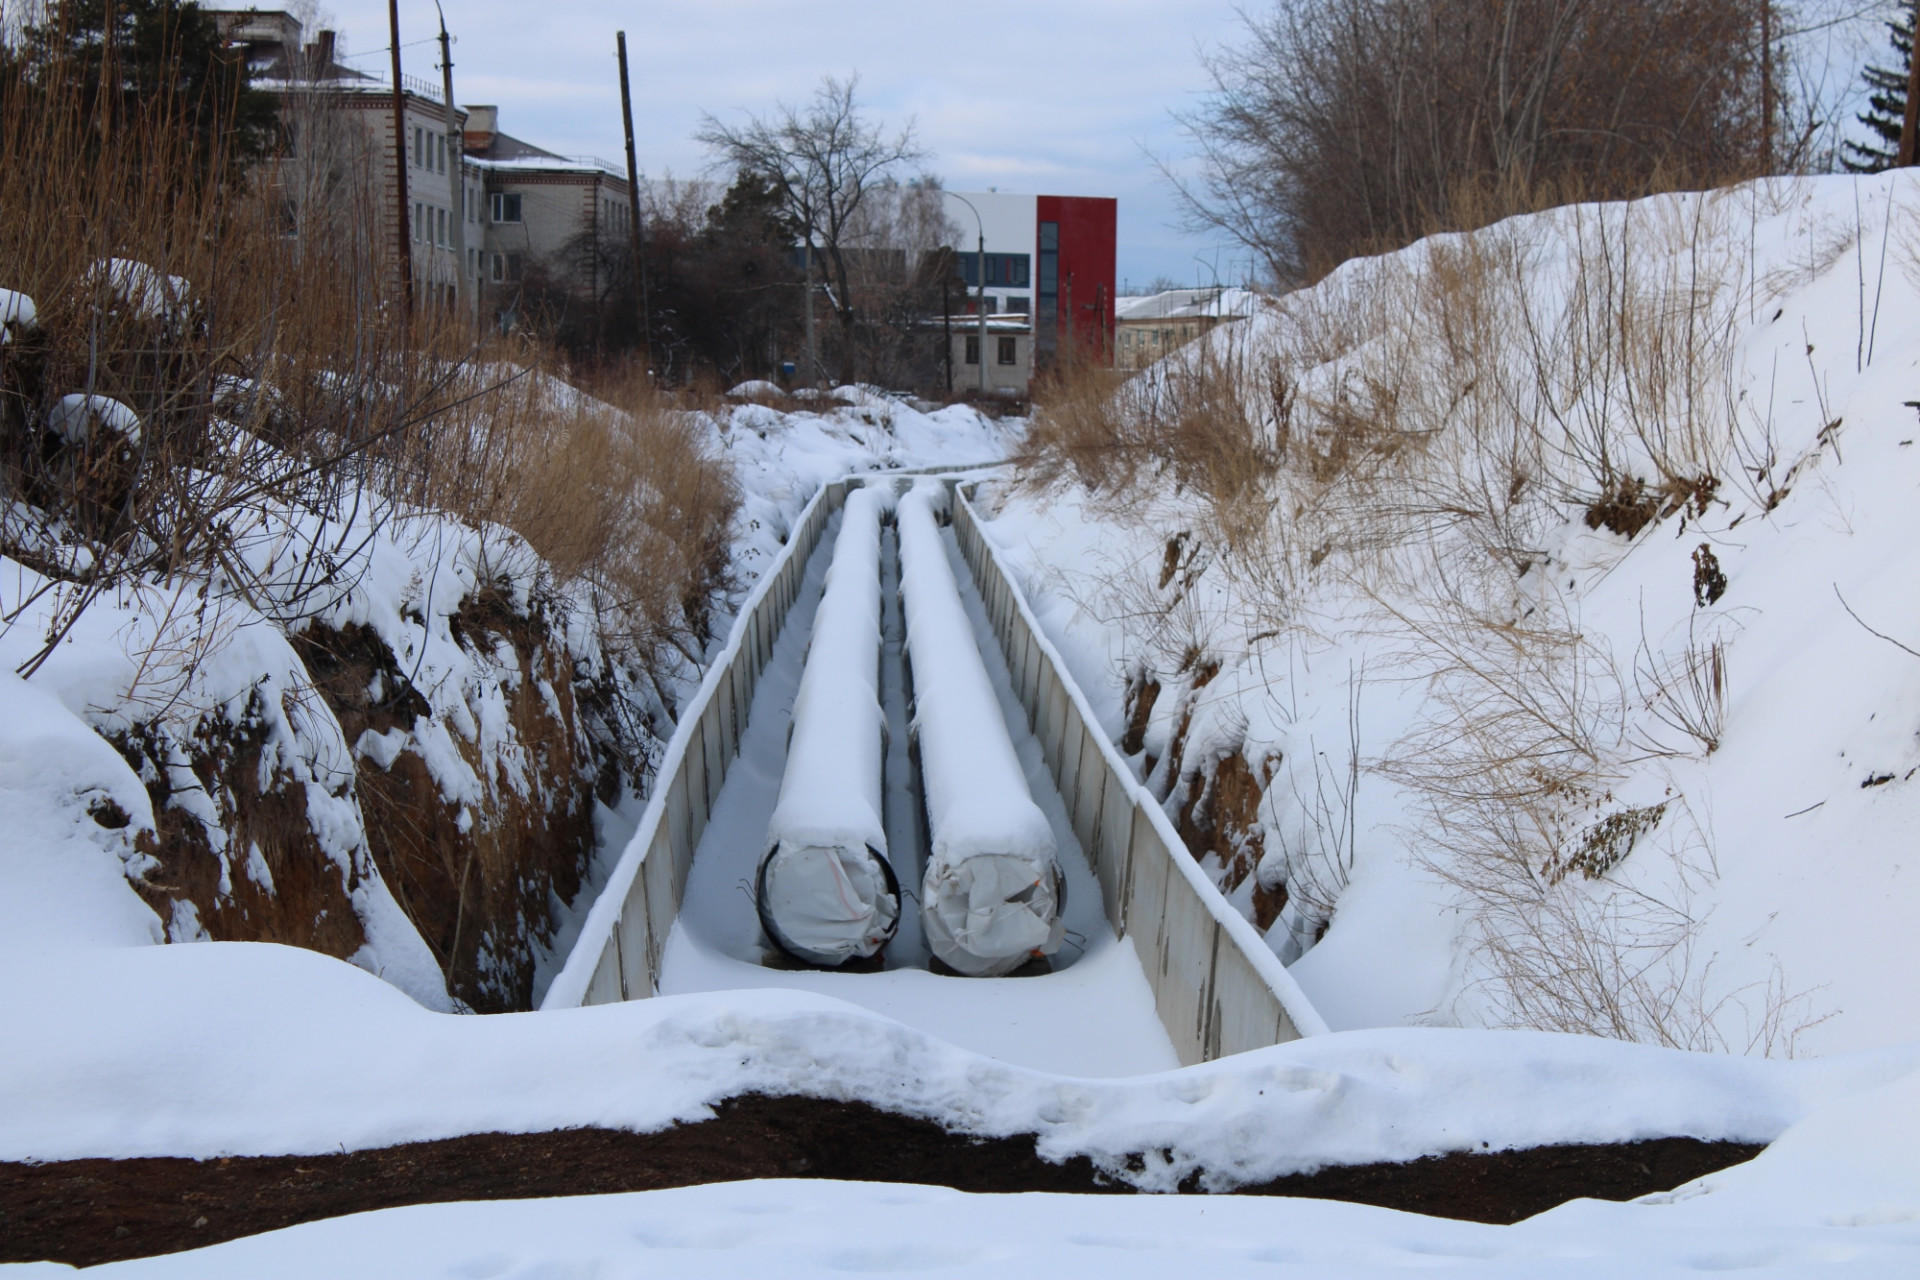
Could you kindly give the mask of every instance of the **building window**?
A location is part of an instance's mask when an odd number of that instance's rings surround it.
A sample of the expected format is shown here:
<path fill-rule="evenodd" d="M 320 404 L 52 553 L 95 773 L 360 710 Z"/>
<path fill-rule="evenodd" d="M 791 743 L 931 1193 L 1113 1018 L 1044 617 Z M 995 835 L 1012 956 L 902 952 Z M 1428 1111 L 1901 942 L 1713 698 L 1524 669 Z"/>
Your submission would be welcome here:
<path fill-rule="evenodd" d="M 423 220 L 423 205 L 419 202 L 415 202 L 413 208 L 412 237 L 415 242 L 421 241 L 423 236 L 422 224 Z"/>
<path fill-rule="evenodd" d="M 521 255 L 516 253 L 494 253 L 492 257 L 492 280 L 496 283 L 517 283 L 521 277 Z"/>
<path fill-rule="evenodd" d="M 450 232 L 448 223 L 447 210 L 436 210 L 436 219 L 439 235 L 438 243 L 443 247 L 450 247 Z"/>
<path fill-rule="evenodd" d="M 1030 315 L 1030 298 L 1026 296 L 1010 296 L 1005 299 L 1006 311 L 1011 314 Z"/>
<path fill-rule="evenodd" d="M 522 198 L 520 194 L 497 193 L 492 196 L 491 205 L 491 220 L 498 223 L 520 223 L 522 219 Z"/>
<path fill-rule="evenodd" d="M 1009 336 L 1002 336 L 997 338 L 997 364 L 1001 366 L 1014 366 L 1017 362 L 1016 338 Z"/>
<path fill-rule="evenodd" d="M 965 352 L 964 363 L 973 366 L 979 365 L 981 356 L 979 336 L 975 335 L 970 335 L 965 338 Z"/>
<path fill-rule="evenodd" d="M 445 135 L 441 134 L 436 137 L 436 149 L 438 160 L 438 171 L 441 175 L 446 173 L 448 154 Z"/>
<path fill-rule="evenodd" d="M 1029 284 L 1029 254 L 986 253 L 984 262 L 987 288 L 1002 287 L 1027 288 Z M 978 288 L 981 267 L 980 254 L 964 252 L 956 253 L 961 274 L 967 288 Z"/>

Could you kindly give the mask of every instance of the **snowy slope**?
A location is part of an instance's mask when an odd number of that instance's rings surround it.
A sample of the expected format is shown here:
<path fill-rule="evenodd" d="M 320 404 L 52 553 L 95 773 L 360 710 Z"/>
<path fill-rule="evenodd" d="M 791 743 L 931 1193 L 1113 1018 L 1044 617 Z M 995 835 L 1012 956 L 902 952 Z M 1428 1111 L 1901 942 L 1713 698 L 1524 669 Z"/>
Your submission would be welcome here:
<path fill-rule="evenodd" d="M 982 1136 L 1035 1133 L 1044 1158 L 1086 1154 L 1115 1176 L 1149 1189 L 1171 1189 L 1199 1169 L 1211 1190 L 1334 1164 L 1399 1159 L 1446 1151 L 1681 1135 L 1767 1142 L 1822 1106 L 1920 1071 L 1920 1053 L 1909 1047 L 1798 1063 L 1698 1054 L 1546 1033 L 1397 1029 L 1317 1037 L 1163 1074 L 1100 1081 L 1051 1075 L 984 1058 L 837 999 L 795 991 L 715 992 L 566 1010 L 474 1017 L 432 1013 L 365 973 L 309 952 L 264 944 L 215 944 L 80 952 L 33 983 L 12 983 L 0 996 L 0 1160 L 151 1155 L 291 1154 L 372 1147 L 474 1132 L 527 1132 L 592 1124 L 648 1131 L 709 1116 L 711 1103 L 752 1092 L 860 1100 Z"/>
<path fill-rule="evenodd" d="M 709 1102 L 750 1089 L 869 1099 L 979 1134 L 1038 1132 L 1043 1155 L 1086 1151 L 1111 1168 L 1118 1152 L 1167 1149 L 1132 1180 L 1168 1188 L 1197 1160 L 1230 1181 L 1341 1160 L 1403 1157 L 1424 1151 L 1683 1132 L 1778 1141 L 1755 1161 L 1630 1205 L 1577 1201 L 1512 1227 L 1479 1226 L 1346 1204 L 1248 1197 L 970 1196 L 943 1189 L 832 1182 L 751 1182 L 632 1195 L 395 1209 L 320 1222 L 189 1253 L 111 1265 L 110 1276 L 815 1275 L 938 1268 L 952 1275 L 1270 1274 L 1276 1262 L 1349 1277 L 1449 1265 L 1482 1276 L 1679 1275 L 1732 1268 L 1781 1275 L 1906 1276 L 1920 1263 L 1920 1186 L 1913 1161 L 1920 1061 L 1911 1049 L 1789 1064 L 1637 1047 L 1583 1037 L 1425 1029 L 1336 1034 L 1135 1081 L 1079 1081 L 1026 1072 L 966 1054 L 837 1001 L 792 993 L 748 992 L 479 1019 L 428 1013 L 369 976 L 299 950 L 214 944 L 94 954 L 31 992 L 9 990 L 4 1013 L 14 1034 L 0 1049 L 0 1154 L 311 1152 L 475 1131 L 595 1124 L 649 1128 L 706 1115 Z M 111 1015 L 75 1028 L 75 1005 Z M 57 1274 L 39 1264 L 0 1269 L 5 1275 Z M 144 1046 L 139 1062 L 119 1051 L 130 1037 Z"/>
<path fill-rule="evenodd" d="M 1920 434 L 1920 188 L 1910 174 L 1765 182 L 1716 194 L 1561 209 L 1352 264 L 1160 369 L 1203 352 L 1228 370 L 1279 465 L 1256 492 L 1273 510 L 1265 530 L 1242 543 L 1197 492 L 1165 483 L 1117 500 L 1068 485 L 1042 493 L 994 488 L 992 535 L 1022 569 L 1045 622 L 1116 738 L 1126 729 L 1128 685 L 1160 684 L 1138 763 L 1177 810 L 1231 753 L 1268 780 L 1248 832 L 1259 870 L 1233 886 L 1250 916 L 1256 891 L 1291 890 L 1268 938 L 1336 1028 L 1416 1022 L 1553 1026 L 1741 1052 L 1826 1052 L 1920 1038 L 1920 886 L 1910 837 L 1920 814 Z M 1543 995 L 1536 980 L 1560 965 L 1566 991 Z"/>

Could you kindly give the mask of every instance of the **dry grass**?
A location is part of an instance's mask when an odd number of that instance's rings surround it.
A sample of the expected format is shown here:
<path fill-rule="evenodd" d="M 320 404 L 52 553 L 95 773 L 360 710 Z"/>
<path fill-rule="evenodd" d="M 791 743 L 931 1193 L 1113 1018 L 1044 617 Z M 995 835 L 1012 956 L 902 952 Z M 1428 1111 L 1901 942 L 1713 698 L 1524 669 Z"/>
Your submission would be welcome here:
<path fill-rule="evenodd" d="M 46 575 L 57 602 L 43 655 L 101 594 L 183 575 L 216 577 L 268 613 L 297 616 L 311 591 L 338 588 L 358 549 L 405 501 L 514 528 L 548 559 L 559 578 L 590 580 L 618 639 L 697 653 L 712 595 L 724 586 L 726 530 L 734 507 L 730 478 L 690 423 L 634 380 L 613 383 L 604 401 L 581 396 L 557 377 L 558 364 L 535 346 L 476 338 L 471 325 L 427 306 L 410 316 L 398 304 L 386 211 L 375 206 L 378 152 L 360 124 L 316 99 L 290 101 L 282 113 L 294 151 L 242 175 L 220 157 L 200 155 L 179 103 L 156 98 L 113 126 L 113 145 L 94 145 L 99 122 L 85 113 L 83 85 L 56 73 L 10 71 L 0 119 L 0 285 L 35 298 L 39 324 L 0 348 L 0 480 L 17 503 L 3 550 Z M 265 579 L 241 540 L 250 514 L 266 509 L 320 515 L 313 543 Z M 49 417 L 62 396 L 79 391 L 116 398 L 140 415 L 138 440 L 95 429 L 85 441 L 62 440 Z M 214 618 L 170 619 L 164 646 L 185 651 L 218 629 Z M 353 544 L 337 544 L 340 516 L 351 517 Z M 9 620 L 31 601 L 0 601 Z"/>

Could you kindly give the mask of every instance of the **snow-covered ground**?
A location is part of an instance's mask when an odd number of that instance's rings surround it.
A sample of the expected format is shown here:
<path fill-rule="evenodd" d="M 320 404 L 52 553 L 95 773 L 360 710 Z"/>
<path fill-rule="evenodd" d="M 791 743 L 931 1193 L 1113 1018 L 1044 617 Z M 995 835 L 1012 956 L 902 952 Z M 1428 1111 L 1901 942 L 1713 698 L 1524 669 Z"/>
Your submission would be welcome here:
<path fill-rule="evenodd" d="M 1236 547 L 1194 493 L 1163 482 L 1114 502 L 1068 485 L 1041 493 L 989 488 L 990 526 L 1111 734 L 1124 732 L 1128 681 L 1161 683 L 1138 762 L 1173 808 L 1229 752 L 1272 777 L 1248 830 L 1259 865 L 1233 895 L 1251 915 L 1254 889 L 1292 891 L 1268 938 L 1335 1029 L 1398 1024 L 1553 1025 L 1738 1052 L 1830 1052 L 1920 1038 L 1920 876 L 1906 870 L 1920 808 L 1920 482 L 1920 183 L 1905 173 L 1772 181 L 1716 193 L 1560 209 L 1349 265 L 1213 339 L 1288 461 L 1259 499 L 1273 504 L 1270 531 Z M 1596 476 L 1643 480 L 1644 528 L 1609 527 Z M 1559 964 L 1565 999 L 1528 986 Z"/>
<path fill-rule="evenodd" d="M 364 1277 L 368 1280 L 674 1276 L 718 1280 L 922 1273 L 959 1277 L 1049 1276 L 1075 1280 L 1162 1280 L 1171 1274 L 1218 1277 L 1434 1275 L 1601 1280 L 1735 1271 L 1772 1276 L 1910 1277 L 1920 1256 L 1913 1163 L 1904 1158 L 1920 1134 L 1909 1128 L 1894 1142 L 1870 1121 L 1867 1102 L 1851 1112 L 1820 1116 L 1781 1144 L 1793 1149 L 1702 1181 L 1678 1196 L 1633 1204 L 1577 1201 L 1513 1227 L 1487 1226 L 1330 1202 L 1257 1198 L 976 1195 L 923 1186 L 768 1180 L 624 1195 L 401 1208 L 310 1224 L 183 1254 L 109 1265 L 87 1273 L 110 1280 Z M 16 1269 L 21 1277 L 69 1274 L 66 1268 L 43 1263 Z"/>
<path fill-rule="evenodd" d="M 1215 1191 L 1327 1166 L 1454 1152 L 1675 1136 L 1773 1143 L 1758 1160 L 1632 1205 L 1576 1202 L 1510 1228 L 1446 1222 L 1351 1205 L 1232 1197 L 974 1196 L 911 1186 L 762 1182 L 596 1198 L 390 1209 L 105 1269 L 110 1276 L 791 1275 L 935 1269 L 959 1275 L 1373 1274 L 1439 1267 L 1470 1275 L 1621 1276 L 1741 1269 L 1792 1275 L 1920 1274 L 1920 882 L 1902 870 L 1920 796 L 1920 594 L 1920 447 L 1910 405 L 1920 362 L 1920 262 L 1908 240 L 1912 177 L 1781 183 L 1720 198 L 1712 245 L 1735 276 L 1725 409 L 1745 425 L 1716 495 L 1629 538 L 1536 505 L 1504 608 L 1585 634 L 1625 707 L 1594 816 L 1666 806 L 1606 876 L 1565 882 L 1597 904 L 1620 892 L 1684 917 L 1684 973 L 1731 1048 L 1772 1008 L 1819 1058 L 1765 1060 L 1542 1032 L 1402 1025 L 1494 1021 L 1476 983 L 1467 905 L 1434 878 L 1405 774 L 1371 766 L 1449 711 L 1447 674 L 1384 629 L 1345 552 L 1305 547 L 1287 592 L 1305 626 L 1262 637 L 1256 591 L 1209 559 L 1189 560 L 1183 619 L 1222 671 L 1197 692 L 1125 616 L 1176 534 L 1203 528 L 1192 499 L 1167 493 L 1124 514 L 1071 493 L 1001 494 L 991 533 L 1023 569 L 1031 597 L 1111 732 L 1124 728 L 1124 680 L 1149 668 L 1168 685 L 1146 739 L 1165 759 L 1179 715 L 1194 711 L 1184 758 L 1161 766 L 1162 779 L 1234 748 L 1281 769 L 1260 817 L 1282 870 L 1328 822 L 1341 758 L 1361 756 L 1348 870 L 1324 938 L 1297 910 L 1272 937 L 1339 1032 L 1175 1071 L 1130 946 L 1114 940 L 990 639 L 980 646 L 1029 785 L 1053 828 L 1084 953 L 1043 978 L 942 979 L 914 967 L 915 935 L 903 926 L 896 968 L 868 976 L 765 969 L 743 880 L 763 849 L 820 561 L 793 611 L 699 857 L 666 959 L 668 996 L 613 1006 L 472 1018 L 430 1010 L 372 972 L 310 952 L 263 944 L 159 945 L 168 929 L 124 884 L 138 853 L 99 801 L 146 821 L 141 781 L 100 738 L 89 673 L 0 684 L 0 960 L 0 1160 L 317 1153 L 484 1132 L 606 1126 L 653 1132 L 749 1092 L 857 1100 L 983 1137 L 1032 1133 L 1046 1158 L 1085 1155 L 1116 1180 L 1167 1191 L 1194 1174 Z M 957 408 L 927 415 L 887 396 L 851 388 L 817 414 L 739 405 L 713 417 L 747 494 L 734 567 L 749 582 L 772 558 L 813 488 L 848 471 L 993 462 L 1018 429 Z M 1673 664 L 1718 643 L 1731 689 L 1711 753 L 1673 727 Z M 1512 224 L 1543 300 L 1566 293 L 1570 212 Z M 1420 329 L 1400 348 L 1374 331 L 1302 375 L 1338 385 L 1419 354 Z M 127 647 L 111 630 L 63 656 L 127 681 Z M 396 645 L 431 643 L 399 607 L 425 584 L 396 578 L 385 605 Z M 1701 542 L 1725 573 L 1724 595 L 1703 605 L 1696 596 Z M 1646 208 L 1681 224 L 1707 206 L 1677 196 Z M 1254 328 L 1278 345 L 1297 335 L 1278 312 Z M 1335 275 L 1334 290 L 1392 266 L 1384 259 Z M 329 740 L 301 757 L 317 765 L 357 745 Z M 249 682 L 279 658 L 250 653 Z"/>
<path fill-rule="evenodd" d="M 942 1265 L 963 1276 L 1026 1269 L 1025 1258 L 1058 1259 L 1067 1275 L 1166 1274 L 1169 1267 L 1245 1268 L 1289 1261 L 1341 1276 L 1449 1263 L 1482 1274 L 1597 1276 L 1738 1268 L 1792 1275 L 1910 1275 L 1920 1262 L 1920 1054 L 1910 1048 L 1796 1063 L 1694 1054 L 1546 1033 L 1406 1029 L 1324 1036 L 1169 1073 L 1116 1081 L 1074 1080 L 994 1062 L 837 1000 L 795 991 L 730 992 L 565 1011 L 472 1018 L 430 1013 L 364 972 L 305 952 L 255 944 L 102 951 L 7 992 L 9 1034 L 0 1045 L 0 1158 L 330 1151 L 480 1131 L 518 1132 L 590 1124 L 649 1129 L 706 1115 L 712 1102 L 752 1091 L 860 1099 L 983 1136 L 1035 1132 L 1042 1155 L 1088 1154 L 1117 1175 L 1164 1188 L 1199 1167 L 1224 1186 L 1338 1162 L 1403 1158 L 1427 1152 L 1683 1134 L 1775 1142 L 1759 1160 L 1632 1206 L 1579 1201 L 1514 1227 L 1478 1227 L 1347 1205 L 1234 1198 L 987 1197 L 901 1186 L 760 1183 L 593 1199 L 399 1209 L 317 1224 L 107 1271 L 127 1275 L 324 1275 L 787 1274 Z M 1165 1153 L 1126 1175 L 1126 1152 Z"/>

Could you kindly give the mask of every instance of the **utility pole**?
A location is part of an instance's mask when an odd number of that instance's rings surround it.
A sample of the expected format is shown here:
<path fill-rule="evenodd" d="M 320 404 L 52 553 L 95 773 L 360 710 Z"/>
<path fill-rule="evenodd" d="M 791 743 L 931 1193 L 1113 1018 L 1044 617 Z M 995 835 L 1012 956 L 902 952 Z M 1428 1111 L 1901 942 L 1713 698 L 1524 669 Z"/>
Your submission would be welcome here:
<path fill-rule="evenodd" d="M 393 82 L 393 134 L 396 170 L 397 230 L 398 261 L 401 278 L 404 313 L 411 317 L 414 307 L 414 297 L 407 170 L 407 148 L 397 0 L 389 0 L 391 62 Z"/>
<path fill-rule="evenodd" d="M 942 303 L 946 382 L 946 392 L 950 398 L 953 393 L 953 366 L 950 285 L 950 271 L 942 276 Z"/>
<path fill-rule="evenodd" d="M 464 229 L 467 214 L 463 159 L 463 134 L 456 126 L 456 120 L 449 35 L 444 19 L 444 11 L 436 0 L 436 8 L 440 15 L 440 42 L 442 58 L 445 135 L 450 177 L 450 218 L 452 222 L 451 247 L 455 263 L 455 291 L 456 313 L 464 320 L 470 305 L 470 285 Z"/>
<path fill-rule="evenodd" d="M 1896 161 L 1896 167 L 1908 167 L 1916 164 L 1916 135 L 1920 130 L 1920 48 L 1909 53 L 1909 72 L 1903 126 Z M 1912 10 L 1916 31 L 1920 33 L 1920 0 L 1916 0 Z M 1920 35 L 1916 35 L 1916 43 L 1920 43 Z"/>
<path fill-rule="evenodd" d="M 650 370 L 650 311 L 646 299 L 645 272 L 642 245 L 635 137 L 631 104 L 626 38 L 623 30 L 616 32 L 622 106 L 625 136 L 625 155 L 629 185 L 630 245 L 635 276 L 636 298 L 640 311 L 640 347 L 642 368 Z"/>
<path fill-rule="evenodd" d="M 968 206 L 976 218 L 978 236 L 976 253 L 979 389 L 983 394 L 989 390 L 987 355 L 988 334 L 985 287 L 984 222 L 977 208 L 963 196 L 953 192 L 946 192 Z"/>
<path fill-rule="evenodd" d="M 1772 80 L 1773 60 L 1771 12 L 1773 0 L 1761 0 L 1760 11 L 1761 40 L 1762 44 L 1761 78 L 1763 118 L 1762 122 L 1761 165 L 1763 175 L 1771 175 L 1774 170 L 1774 97 Z"/>

